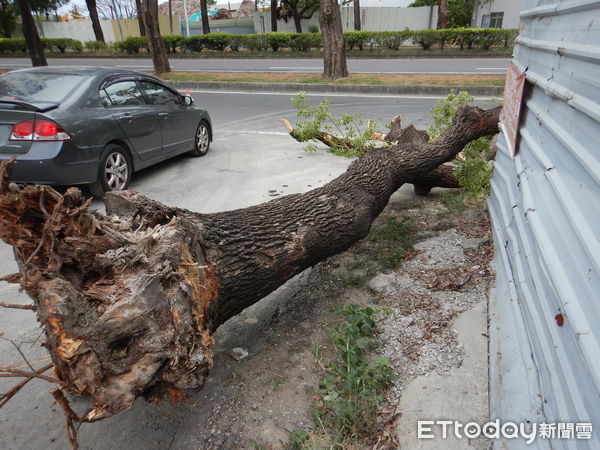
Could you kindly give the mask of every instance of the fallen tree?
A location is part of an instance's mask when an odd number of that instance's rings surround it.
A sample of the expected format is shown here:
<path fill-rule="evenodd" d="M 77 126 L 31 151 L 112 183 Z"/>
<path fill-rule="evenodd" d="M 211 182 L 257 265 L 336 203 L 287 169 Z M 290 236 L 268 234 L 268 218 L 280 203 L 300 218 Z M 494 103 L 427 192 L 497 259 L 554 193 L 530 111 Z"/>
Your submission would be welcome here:
<path fill-rule="evenodd" d="M 127 409 L 139 395 L 150 397 L 202 387 L 212 362 L 213 333 L 218 326 L 257 301 L 306 268 L 345 250 L 368 234 L 371 224 L 400 185 L 434 172 L 439 165 L 452 159 L 467 143 L 482 136 L 497 133 L 500 108 L 485 111 L 471 106 L 462 106 L 447 131 L 435 142 L 428 142 L 417 130 L 406 128 L 393 145 L 369 152 L 352 163 L 346 172 L 328 184 L 303 194 L 293 194 L 249 208 L 211 214 L 202 214 L 164 205 L 130 190 L 105 195 L 106 215 L 90 210 L 90 202 L 74 187 L 62 195 L 47 186 L 19 186 L 8 182 L 13 162 L 0 161 L 0 238 L 12 246 L 20 272 L 4 278 L 19 283 L 34 301 L 35 312 L 45 331 L 47 347 L 63 390 L 90 395 L 94 407 L 79 419 L 92 422 Z"/>

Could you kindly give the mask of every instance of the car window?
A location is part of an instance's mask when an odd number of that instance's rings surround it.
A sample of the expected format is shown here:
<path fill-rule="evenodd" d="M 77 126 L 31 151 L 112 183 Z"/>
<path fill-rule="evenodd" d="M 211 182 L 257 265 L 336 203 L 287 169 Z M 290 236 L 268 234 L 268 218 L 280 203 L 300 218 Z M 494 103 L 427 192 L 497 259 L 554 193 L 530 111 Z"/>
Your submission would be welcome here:
<path fill-rule="evenodd" d="M 172 91 L 158 84 L 151 82 L 145 81 L 141 81 L 142 88 L 144 89 L 149 99 L 151 104 L 160 105 L 179 104 L 181 103 L 180 96 Z"/>
<path fill-rule="evenodd" d="M 112 104 L 110 99 L 108 95 L 104 89 L 101 89 L 99 92 L 100 97 L 101 101 L 104 106 L 111 106 Z"/>
<path fill-rule="evenodd" d="M 80 84 L 86 76 L 63 73 L 37 72 L 28 72 L 16 71 L 3 74 L 0 78 L 0 97 L 14 98 L 20 100 L 33 102 L 37 101 L 42 102 L 59 102 L 64 98 Z"/>
<path fill-rule="evenodd" d="M 143 105 L 144 101 L 143 96 L 135 81 L 122 81 L 110 85 L 105 88 L 105 91 L 109 98 L 113 106 Z"/>

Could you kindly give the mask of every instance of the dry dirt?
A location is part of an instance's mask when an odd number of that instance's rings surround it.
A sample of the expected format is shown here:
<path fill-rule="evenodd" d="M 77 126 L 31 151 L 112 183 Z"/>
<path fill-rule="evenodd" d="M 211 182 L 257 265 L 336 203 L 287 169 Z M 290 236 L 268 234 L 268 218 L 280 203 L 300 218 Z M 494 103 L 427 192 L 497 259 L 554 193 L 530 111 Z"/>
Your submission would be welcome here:
<path fill-rule="evenodd" d="M 323 80 L 320 74 L 313 75 L 302 73 L 264 73 L 260 74 L 242 73 L 204 73 L 173 72 L 161 75 L 167 80 L 188 81 L 220 81 L 243 82 L 290 83 L 322 83 L 347 84 L 394 85 L 426 85 L 471 86 L 505 86 L 505 75 L 482 74 L 472 75 L 467 74 L 447 75 L 415 74 L 352 74 L 347 78 L 334 81 Z"/>

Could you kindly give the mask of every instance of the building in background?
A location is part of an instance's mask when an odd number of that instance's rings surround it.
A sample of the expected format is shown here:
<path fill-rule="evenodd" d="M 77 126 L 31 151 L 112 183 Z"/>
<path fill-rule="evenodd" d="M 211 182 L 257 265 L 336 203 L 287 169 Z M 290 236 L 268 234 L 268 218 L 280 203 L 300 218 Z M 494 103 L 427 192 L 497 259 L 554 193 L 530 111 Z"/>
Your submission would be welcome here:
<path fill-rule="evenodd" d="M 520 19 L 519 14 L 523 7 L 523 0 L 475 0 L 473 14 L 471 24 L 472 27 L 490 28 L 504 28 L 506 29 L 519 28 Z"/>

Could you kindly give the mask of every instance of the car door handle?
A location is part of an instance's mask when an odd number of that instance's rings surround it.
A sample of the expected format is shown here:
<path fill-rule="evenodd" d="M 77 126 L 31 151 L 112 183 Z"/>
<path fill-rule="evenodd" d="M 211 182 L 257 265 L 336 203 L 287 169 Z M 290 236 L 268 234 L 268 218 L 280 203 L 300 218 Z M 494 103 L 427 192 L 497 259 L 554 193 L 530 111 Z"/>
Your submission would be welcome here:
<path fill-rule="evenodd" d="M 119 119 L 129 120 L 127 121 L 131 122 L 133 118 L 132 114 L 128 113 L 124 113 L 119 115 L 116 117 Z"/>

